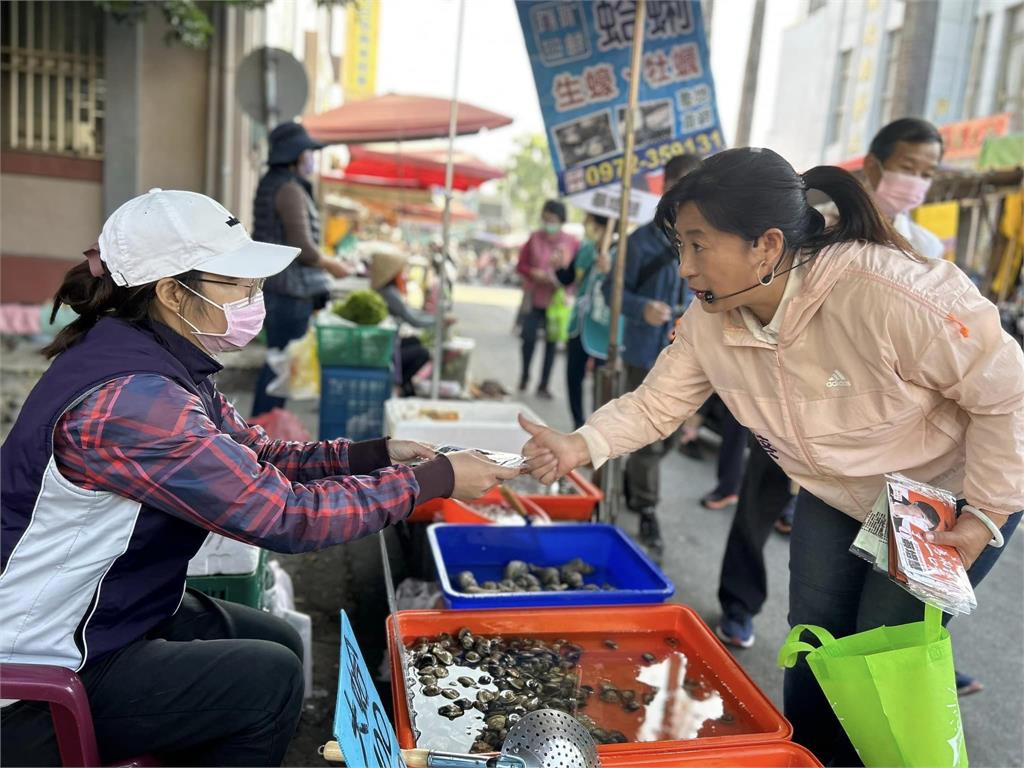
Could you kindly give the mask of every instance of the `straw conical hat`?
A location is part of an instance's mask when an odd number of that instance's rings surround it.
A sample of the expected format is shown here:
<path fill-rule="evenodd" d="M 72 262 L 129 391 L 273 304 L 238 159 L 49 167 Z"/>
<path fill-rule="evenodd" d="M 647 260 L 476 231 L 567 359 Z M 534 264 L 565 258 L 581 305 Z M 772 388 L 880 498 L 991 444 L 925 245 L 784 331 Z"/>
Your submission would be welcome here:
<path fill-rule="evenodd" d="M 375 290 L 382 288 L 392 281 L 402 270 L 406 265 L 408 258 L 404 253 L 394 248 L 381 249 L 372 252 L 372 260 L 370 268 L 370 280 L 371 288 Z"/>

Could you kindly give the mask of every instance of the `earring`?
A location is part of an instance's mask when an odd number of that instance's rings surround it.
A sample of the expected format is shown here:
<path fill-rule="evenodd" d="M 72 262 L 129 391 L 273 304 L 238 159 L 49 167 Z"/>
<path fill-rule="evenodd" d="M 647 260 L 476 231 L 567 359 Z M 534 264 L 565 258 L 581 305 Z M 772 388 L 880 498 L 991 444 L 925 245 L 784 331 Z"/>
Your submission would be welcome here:
<path fill-rule="evenodd" d="M 756 272 L 756 274 L 759 282 L 761 286 L 767 287 L 771 285 L 775 278 L 775 274 L 774 269 L 770 270 L 768 274 L 764 276 L 760 275 L 760 266 Z"/>

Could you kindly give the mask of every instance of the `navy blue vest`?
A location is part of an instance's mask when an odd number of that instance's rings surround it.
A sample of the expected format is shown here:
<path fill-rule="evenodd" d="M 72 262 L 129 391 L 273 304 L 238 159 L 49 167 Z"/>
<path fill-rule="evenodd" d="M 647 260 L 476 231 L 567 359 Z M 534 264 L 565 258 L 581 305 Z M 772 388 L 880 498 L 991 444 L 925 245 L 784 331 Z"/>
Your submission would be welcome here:
<path fill-rule="evenodd" d="M 2 487 L 0 494 L 0 570 L 6 569 L 9 557 L 29 525 L 47 466 L 53 453 L 53 431 L 62 414 L 83 396 L 107 382 L 133 374 L 155 374 L 163 376 L 201 398 L 210 417 L 220 427 L 220 415 L 214 407 L 214 388 L 209 376 L 221 368 L 218 363 L 174 331 L 158 323 L 139 327 L 108 317 L 100 321 L 81 342 L 58 356 L 31 392 L 0 452 Z M 161 511 L 143 505 L 126 551 L 116 560 L 104 578 L 74 638 L 80 649 L 88 648 L 87 664 L 137 639 L 176 611 L 184 589 L 187 566 L 209 532 Z"/>

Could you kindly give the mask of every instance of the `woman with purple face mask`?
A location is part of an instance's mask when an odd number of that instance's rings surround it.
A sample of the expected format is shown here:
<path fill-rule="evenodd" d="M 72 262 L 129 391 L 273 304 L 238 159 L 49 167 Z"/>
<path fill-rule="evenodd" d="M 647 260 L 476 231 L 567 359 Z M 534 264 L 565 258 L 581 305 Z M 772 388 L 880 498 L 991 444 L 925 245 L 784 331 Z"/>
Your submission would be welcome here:
<path fill-rule="evenodd" d="M 924 203 L 934 175 L 941 160 L 944 146 L 942 136 L 932 124 L 924 120 L 913 118 L 903 118 L 886 125 L 876 135 L 864 160 L 864 176 L 875 203 L 879 209 L 892 223 L 897 232 L 903 236 L 919 254 L 928 258 L 943 258 L 944 246 L 936 235 L 911 220 L 908 213 Z"/>
<path fill-rule="evenodd" d="M 188 563 L 211 532 L 284 553 L 316 550 L 366 536 L 407 518 L 416 505 L 440 497 L 475 498 L 519 471 L 502 468 L 469 451 L 437 456 L 430 447 L 407 440 L 273 442 L 260 427 L 249 427 L 211 379 L 222 368 L 214 356 L 243 348 L 259 333 L 264 319 L 263 282 L 292 263 L 298 248 L 252 241 L 238 219 L 209 197 L 190 192 L 153 190 L 122 205 L 107 221 L 98 242 L 66 276 L 56 295 L 54 313 L 64 303 L 79 315 L 43 352 L 53 363 L 30 393 L 0 453 L 0 662 L 65 667 L 77 672 L 87 690 L 99 751 L 104 764 L 151 752 L 168 764 L 225 765 L 278 765 L 283 758 L 303 704 L 302 643 L 294 630 L 275 616 L 185 590 Z M 57 765 L 60 758 L 48 709 L 21 701 L 1 710 L 0 749 L 10 765 Z"/>

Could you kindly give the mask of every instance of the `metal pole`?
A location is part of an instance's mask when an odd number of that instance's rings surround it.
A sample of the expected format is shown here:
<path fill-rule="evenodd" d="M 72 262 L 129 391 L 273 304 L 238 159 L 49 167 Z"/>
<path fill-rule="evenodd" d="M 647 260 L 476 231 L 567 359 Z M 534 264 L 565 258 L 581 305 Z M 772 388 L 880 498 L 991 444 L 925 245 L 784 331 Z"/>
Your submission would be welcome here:
<path fill-rule="evenodd" d="M 740 147 L 745 147 L 749 145 L 758 85 L 759 66 L 763 34 L 766 0 L 756 0 L 752 23 L 742 90 L 741 104 L 738 119 L 735 146 Z"/>
<path fill-rule="evenodd" d="M 464 22 L 465 0 L 460 0 L 457 33 L 455 67 L 450 110 L 449 136 L 445 180 L 445 191 L 442 230 L 442 252 L 437 258 L 438 294 L 435 310 L 435 337 L 432 374 L 431 395 L 433 399 L 439 399 L 439 393 L 444 350 L 445 314 L 448 293 L 446 274 L 446 269 L 451 237 L 451 207 L 453 194 L 454 156 L 454 143 L 457 131 L 458 107 L 458 91 L 461 63 L 461 56 Z"/>
<path fill-rule="evenodd" d="M 277 126 L 279 114 L 278 101 L 277 64 L 276 54 L 267 45 L 262 52 L 264 75 L 264 120 L 266 128 L 268 134 Z"/>
<path fill-rule="evenodd" d="M 630 74 L 628 106 L 626 111 L 624 151 L 621 192 L 617 254 L 614 266 L 612 298 L 610 314 L 609 343 L 605 383 L 607 396 L 611 399 L 620 396 L 622 389 L 622 366 L 619 354 L 619 320 L 621 316 L 625 265 L 628 253 L 629 206 L 633 175 L 636 165 L 634 153 L 635 143 L 634 127 L 637 108 L 646 22 L 646 0 L 640 0 L 636 5 Z M 620 499 L 617 489 L 619 462 L 613 459 L 603 477 L 606 493 L 601 517 L 614 522 L 617 516 Z"/>

